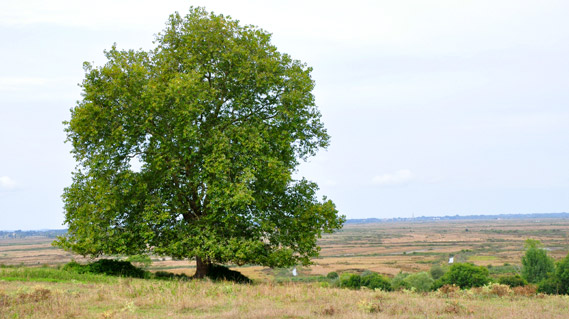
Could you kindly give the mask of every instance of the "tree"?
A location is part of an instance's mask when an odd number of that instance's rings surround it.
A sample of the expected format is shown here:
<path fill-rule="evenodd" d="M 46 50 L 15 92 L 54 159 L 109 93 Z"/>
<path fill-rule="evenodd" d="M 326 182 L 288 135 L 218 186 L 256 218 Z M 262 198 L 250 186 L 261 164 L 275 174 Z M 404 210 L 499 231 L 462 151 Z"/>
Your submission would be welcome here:
<path fill-rule="evenodd" d="M 444 275 L 433 284 L 433 288 L 438 288 L 446 284 L 454 284 L 464 289 L 483 286 L 490 282 L 489 273 L 488 269 L 482 266 L 477 266 L 466 263 L 457 263 L 452 265 Z"/>
<path fill-rule="evenodd" d="M 195 258 L 197 263 L 196 277 L 204 277 L 215 262 L 287 267 L 297 264 L 307 264 L 318 254 L 317 237 L 341 228 L 344 220 L 330 200 L 316 198 L 317 185 L 304 179 L 292 179 L 298 163 L 328 145 L 329 139 L 312 94 L 314 83 L 310 76 L 311 68 L 276 49 L 270 42 L 270 34 L 253 26 L 242 26 L 232 18 L 207 12 L 201 8 L 192 8 L 185 17 L 177 13 L 170 16 L 167 26 L 155 39 L 155 49 L 148 51 L 120 51 L 114 46 L 104 53 L 108 61 L 100 68 L 84 63 L 83 98 L 71 111 L 71 120 L 65 123 L 67 136 L 78 164 L 72 183 L 64 192 L 65 221 L 69 229 L 67 235 L 58 238 L 56 245 L 83 255 L 96 257 L 105 254 L 154 254 L 182 259 Z M 136 159 L 142 164 L 139 170 L 132 168 Z"/>
<path fill-rule="evenodd" d="M 522 277 L 530 283 L 537 283 L 547 278 L 548 274 L 554 272 L 554 263 L 552 258 L 547 255 L 547 251 L 541 247 L 544 246 L 537 240 L 527 239 L 525 243 L 526 252 L 522 259 Z"/>

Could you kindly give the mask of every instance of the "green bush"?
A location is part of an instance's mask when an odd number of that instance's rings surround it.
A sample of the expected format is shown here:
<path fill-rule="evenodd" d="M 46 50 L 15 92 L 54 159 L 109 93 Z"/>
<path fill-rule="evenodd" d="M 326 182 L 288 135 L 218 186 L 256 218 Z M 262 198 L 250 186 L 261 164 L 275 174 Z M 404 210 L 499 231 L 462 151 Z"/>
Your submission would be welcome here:
<path fill-rule="evenodd" d="M 457 263 L 452 265 L 444 275 L 433 284 L 432 288 L 437 289 L 445 285 L 451 285 L 453 284 L 463 289 L 466 289 L 474 287 L 480 287 L 489 283 L 490 281 L 489 273 L 487 268 L 482 266 L 477 266 L 466 263 Z"/>
<path fill-rule="evenodd" d="M 562 288 L 560 282 L 553 276 L 542 280 L 539 284 L 538 282 L 538 287 L 537 292 L 541 293 L 550 294 L 558 294 L 562 293 Z"/>
<path fill-rule="evenodd" d="M 555 277 L 558 282 L 560 286 L 560 293 L 565 294 L 569 294 L 569 253 L 565 258 L 560 261 L 556 266 Z"/>
<path fill-rule="evenodd" d="M 329 279 L 337 279 L 339 276 L 337 272 L 331 272 L 329 273 L 328 273 L 326 277 Z"/>
<path fill-rule="evenodd" d="M 101 274 L 113 276 L 118 276 L 140 278 L 144 278 L 149 275 L 143 270 L 132 265 L 131 262 L 106 259 L 102 259 L 85 265 L 82 265 L 74 261 L 66 264 L 62 270 L 74 272 L 81 274 L 87 273 L 96 274 Z"/>
<path fill-rule="evenodd" d="M 569 294 L 569 253 L 565 258 L 558 262 L 555 268 L 555 272 L 545 279 L 541 281 L 538 285 L 538 292 L 550 294 Z"/>
<path fill-rule="evenodd" d="M 81 274 L 88 272 L 88 266 L 86 265 L 82 265 L 78 263 L 75 261 L 71 261 L 63 266 L 62 270 L 76 273 Z"/>
<path fill-rule="evenodd" d="M 542 244 L 537 240 L 527 239 L 525 243 L 526 250 L 525 254 L 522 258 L 522 277 L 530 283 L 537 283 L 542 281 L 547 278 L 549 274 L 555 270 L 553 259 L 547 255 L 547 251 L 542 248 Z"/>
<path fill-rule="evenodd" d="M 391 280 L 391 284 L 393 289 L 395 290 L 410 289 L 411 287 L 408 282 L 404 280 L 411 274 L 407 273 L 400 272 Z"/>
<path fill-rule="evenodd" d="M 340 276 L 340 286 L 345 288 L 356 289 L 360 289 L 361 285 L 361 276 L 357 274 L 345 273 Z"/>
<path fill-rule="evenodd" d="M 416 290 L 416 291 L 425 292 L 431 290 L 431 288 L 434 282 L 433 278 L 427 273 L 425 272 L 418 272 L 420 273 L 415 273 L 408 276 L 404 279 L 404 282 L 406 282 L 408 286 Z"/>
<path fill-rule="evenodd" d="M 207 277 L 213 280 L 222 280 L 231 281 L 239 283 L 251 283 L 252 281 L 247 277 L 237 271 L 230 270 L 230 269 L 224 266 L 218 265 L 211 265 L 209 270 L 207 274 Z"/>
<path fill-rule="evenodd" d="M 364 286 L 371 289 L 378 289 L 386 291 L 393 291 L 390 281 L 385 277 L 377 273 L 371 272 L 369 272 L 367 273 L 362 274 L 361 279 L 361 286 Z"/>
<path fill-rule="evenodd" d="M 517 275 L 507 276 L 503 276 L 498 279 L 498 283 L 503 285 L 507 285 L 511 287 L 515 287 L 524 286 L 528 284 L 528 282 L 523 278 L 520 275 L 516 274 Z"/>
<path fill-rule="evenodd" d="M 429 272 L 432 278 L 432 279 L 436 280 L 440 278 L 444 275 L 445 271 L 443 267 L 437 264 L 436 264 L 432 266 Z"/>

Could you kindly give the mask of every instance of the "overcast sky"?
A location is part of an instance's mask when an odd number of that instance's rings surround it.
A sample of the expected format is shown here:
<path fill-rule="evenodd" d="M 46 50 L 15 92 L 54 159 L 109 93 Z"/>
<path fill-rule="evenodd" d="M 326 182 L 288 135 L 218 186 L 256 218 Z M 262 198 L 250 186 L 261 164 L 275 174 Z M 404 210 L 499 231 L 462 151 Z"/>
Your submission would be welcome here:
<path fill-rule="evenodd" d="M 514 213 L 569 212 L 569 1 L 482 0 L 296 1 L 193 1 L 101 0 L 97 1 L 39 0 L 0 1 L 0 202 L 0 230 L 64 228 L 61 196 L 64 187 L 70 184 L 75 164 L 65 140 L 62 121 L 70 119 L 69 110 L 81 96 L 78 84 L 83 78 L 82 62 L 88 61 L 100 66 L 105 62 L 103 52 L 115 43 L 122 49 L 151 49 L 155 34 L 163 30 L 169 15 L 174 12 L 186 13 L 191 5 L 227 15 L 246 24 L 256 25 L 273 34 L 273 42 L 280 50 L 312 66 L 316 87 L 314 93 L 331 137 L 331 146 L 301 166 L 298 173 L 320 184 L 322 195 L 327 195 L 348 218 L 367 218 Z"/>

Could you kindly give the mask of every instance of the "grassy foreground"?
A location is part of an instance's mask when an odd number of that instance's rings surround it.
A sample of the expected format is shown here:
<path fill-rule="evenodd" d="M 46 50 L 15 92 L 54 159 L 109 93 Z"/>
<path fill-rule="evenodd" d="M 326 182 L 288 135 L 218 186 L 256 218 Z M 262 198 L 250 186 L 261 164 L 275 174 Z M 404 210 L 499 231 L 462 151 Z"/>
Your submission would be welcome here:
<path fill-rule="evenodd" d="M 388 292 L 365 290 L 352 290 L 322 287 L 317 283 L 287 283 L 283 284 L 263 283 L 243 285 L 226 282 L 132 279 L 95 275 L 84 276 L 49 268 L 0 267 L 0 318 L 541 318 L 567 318 L 569 314 L 569 296 L 557 296 L 537 295 L 526 296 L 510 293 L 500 296 L 483 289 L 467 291 L 435 292 L 423 294 L 410 292 Z"/>

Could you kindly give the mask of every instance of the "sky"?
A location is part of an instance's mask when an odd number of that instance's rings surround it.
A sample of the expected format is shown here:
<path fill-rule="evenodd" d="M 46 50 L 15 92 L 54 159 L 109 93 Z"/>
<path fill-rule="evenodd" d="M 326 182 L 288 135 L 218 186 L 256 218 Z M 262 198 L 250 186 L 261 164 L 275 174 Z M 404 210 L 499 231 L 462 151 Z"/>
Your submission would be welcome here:
<path fill-rule="evenodd" d="M 569 205 L 569 2 L 550 0 L 533 1 L 519 0 L 439 0 L 263 1 L 73 0 L 0 0 L 0 195 L 0 230 L 65 228 L 61 194 L 70 183 L 75 164 L 62 122 L 70 118 L 70 109 L 81 99 L 82 63 L 87 61 L 99 66 L 105 63 L 103 52 L 115 43 L 119 49 L 152 49 L 154 36 L 164 29 L 168 16 L 175 11 L 185 14 L 191 6 L 203 6 L 209 11 L 230 16 L 244 24 L 257 26 L 273 34 L 272 42 L 278 49 L 313 67 L 314 95 L 331 138 L 331 145 L 300 166 L 297 174 L 320 184 L 320 194 L 332 199 L 341 213 L 350 218 L 379 218 L 457 215 L 568 212 Z"/>

